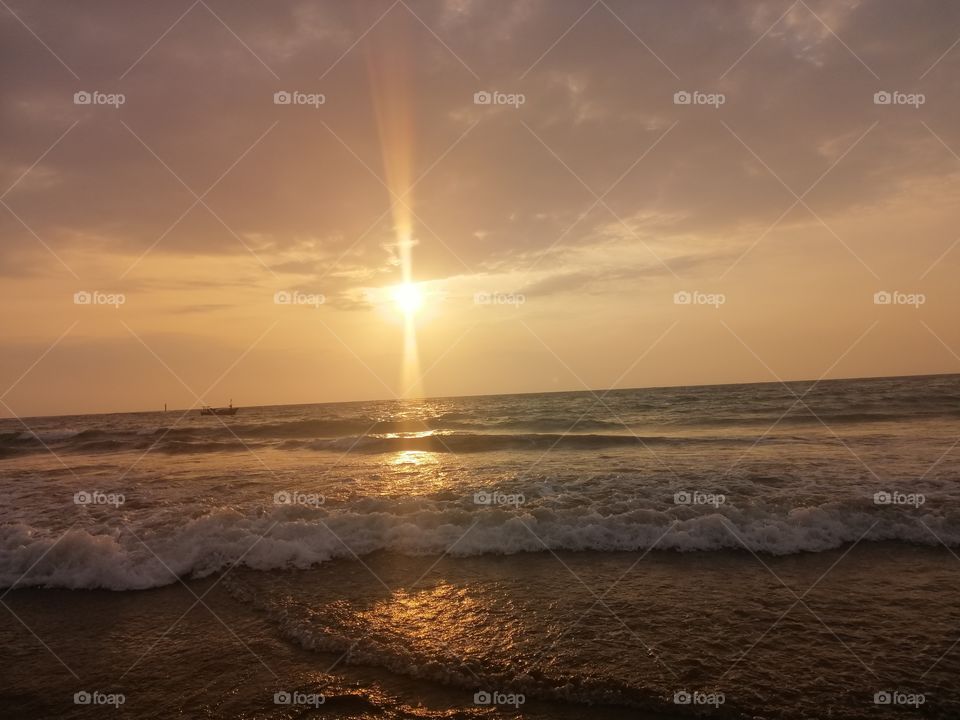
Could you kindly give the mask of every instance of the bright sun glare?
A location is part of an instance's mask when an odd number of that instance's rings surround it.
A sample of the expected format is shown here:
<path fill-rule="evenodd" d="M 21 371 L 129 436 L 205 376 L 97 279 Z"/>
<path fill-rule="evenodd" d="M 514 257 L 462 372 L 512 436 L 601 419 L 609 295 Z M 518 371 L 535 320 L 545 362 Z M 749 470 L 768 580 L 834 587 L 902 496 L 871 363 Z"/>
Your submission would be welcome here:
<path fill-rule="evenodd" d="M 413 314 L 423 306 L 423 298 L 418 286 L 409 283 L 396 286 L 393 290 L 393 297 L 397 307 L 408 316 Z"/>

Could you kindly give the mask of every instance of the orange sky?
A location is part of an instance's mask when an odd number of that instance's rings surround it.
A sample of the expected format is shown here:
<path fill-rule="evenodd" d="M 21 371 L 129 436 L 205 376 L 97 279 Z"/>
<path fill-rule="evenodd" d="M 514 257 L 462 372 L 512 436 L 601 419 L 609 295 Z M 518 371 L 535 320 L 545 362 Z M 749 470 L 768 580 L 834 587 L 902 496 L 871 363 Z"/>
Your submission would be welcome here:
<path fill-rule="evenodd" d="M 960 6 L 951 2 L 661 2 L 525 0 L 508 4 L 472 0 L 341 3 L 86 3 L 17 0 L 0 12 L 0 329 L 0 416 L 186 407 L 200 401 L 244 405 L 384 398 L 403 394 L 404 321 L 389 290 L 403 279 L 404 255 L 426 301 L 415 321 L 422 392 L 443 395 L 960 372 L 957 193 L 960 183 Z"/>

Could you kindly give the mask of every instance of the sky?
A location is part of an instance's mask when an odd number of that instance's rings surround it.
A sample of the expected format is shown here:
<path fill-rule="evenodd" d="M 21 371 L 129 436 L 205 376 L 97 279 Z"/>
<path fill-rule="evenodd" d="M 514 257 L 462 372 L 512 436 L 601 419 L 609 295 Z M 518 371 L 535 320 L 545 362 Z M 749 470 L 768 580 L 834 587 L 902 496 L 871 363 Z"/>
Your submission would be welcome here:
<path fill-rule="evenodd" d="M 4 0 L 0 21 L 0 417 L 181 408 L 201 403 L 250 405 L 390 398 L 960 372 L 958 189 L 960 185 L 960 5 L 949 0 L 729 2 L 593 0 L 394 0 L 298 2 Z M 390 288 L 413 282 L 424 301 L 416 313 L 401 312 Z"/>

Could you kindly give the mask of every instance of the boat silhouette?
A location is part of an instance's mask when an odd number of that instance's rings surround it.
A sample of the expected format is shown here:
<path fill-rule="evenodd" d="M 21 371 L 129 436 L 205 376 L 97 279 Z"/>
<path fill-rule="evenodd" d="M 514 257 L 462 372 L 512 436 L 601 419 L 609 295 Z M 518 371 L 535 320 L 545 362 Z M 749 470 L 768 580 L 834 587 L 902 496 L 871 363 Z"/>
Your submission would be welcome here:
<path fill-rule="evenodd" d="M 228 407 L 219 407 L 203 406 L 200 410 L 200 415 L 204 416 L 209 415 L 226 415 L 230 416 L 234 415 L 238 412 L 239 408 L 232 406 L 232 398 Z"/>

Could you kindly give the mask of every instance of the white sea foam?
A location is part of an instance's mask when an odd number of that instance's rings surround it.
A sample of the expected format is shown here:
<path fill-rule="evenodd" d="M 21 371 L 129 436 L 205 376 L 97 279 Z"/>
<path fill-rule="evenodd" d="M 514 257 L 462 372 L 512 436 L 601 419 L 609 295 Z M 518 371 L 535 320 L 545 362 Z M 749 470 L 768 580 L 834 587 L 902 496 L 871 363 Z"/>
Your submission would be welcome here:
<path fill-rule="evenodd" d="M 868 541 L 890 540 L 925 545 L 960 545 L 960 523 L 931 511 L 907 512 L 854 510 L 833 504 L 795 509 L 787 514 L 728 509 L 725 514 L 713 513 L 680 519 L 666 512 L 640 509 L 613 515 L 596 512 L 451 508 L 418 510 L 407 514 L 317 510 L 283 506 L 266 513 L 246 514 L 222 509 L 182 524 L 151 531 L 135 528 L 105 535 L 77 528 L 60 537 L 20 524 L 0 527 L 0 587 L 29 586 L 73 588 L 141 589 L 169 584 L 179 577 L 208 575 L 237 564 L 256 570 L 305 568 L 336 558 L 350 558 L 381 550 L 414 555 L 448 553 L 456 557 L 555 550 L 644 551 L 655 543 L 658 550 L 687 552 L 748 549 L 776 555 L 830 550 L 862 538 Z"/>

